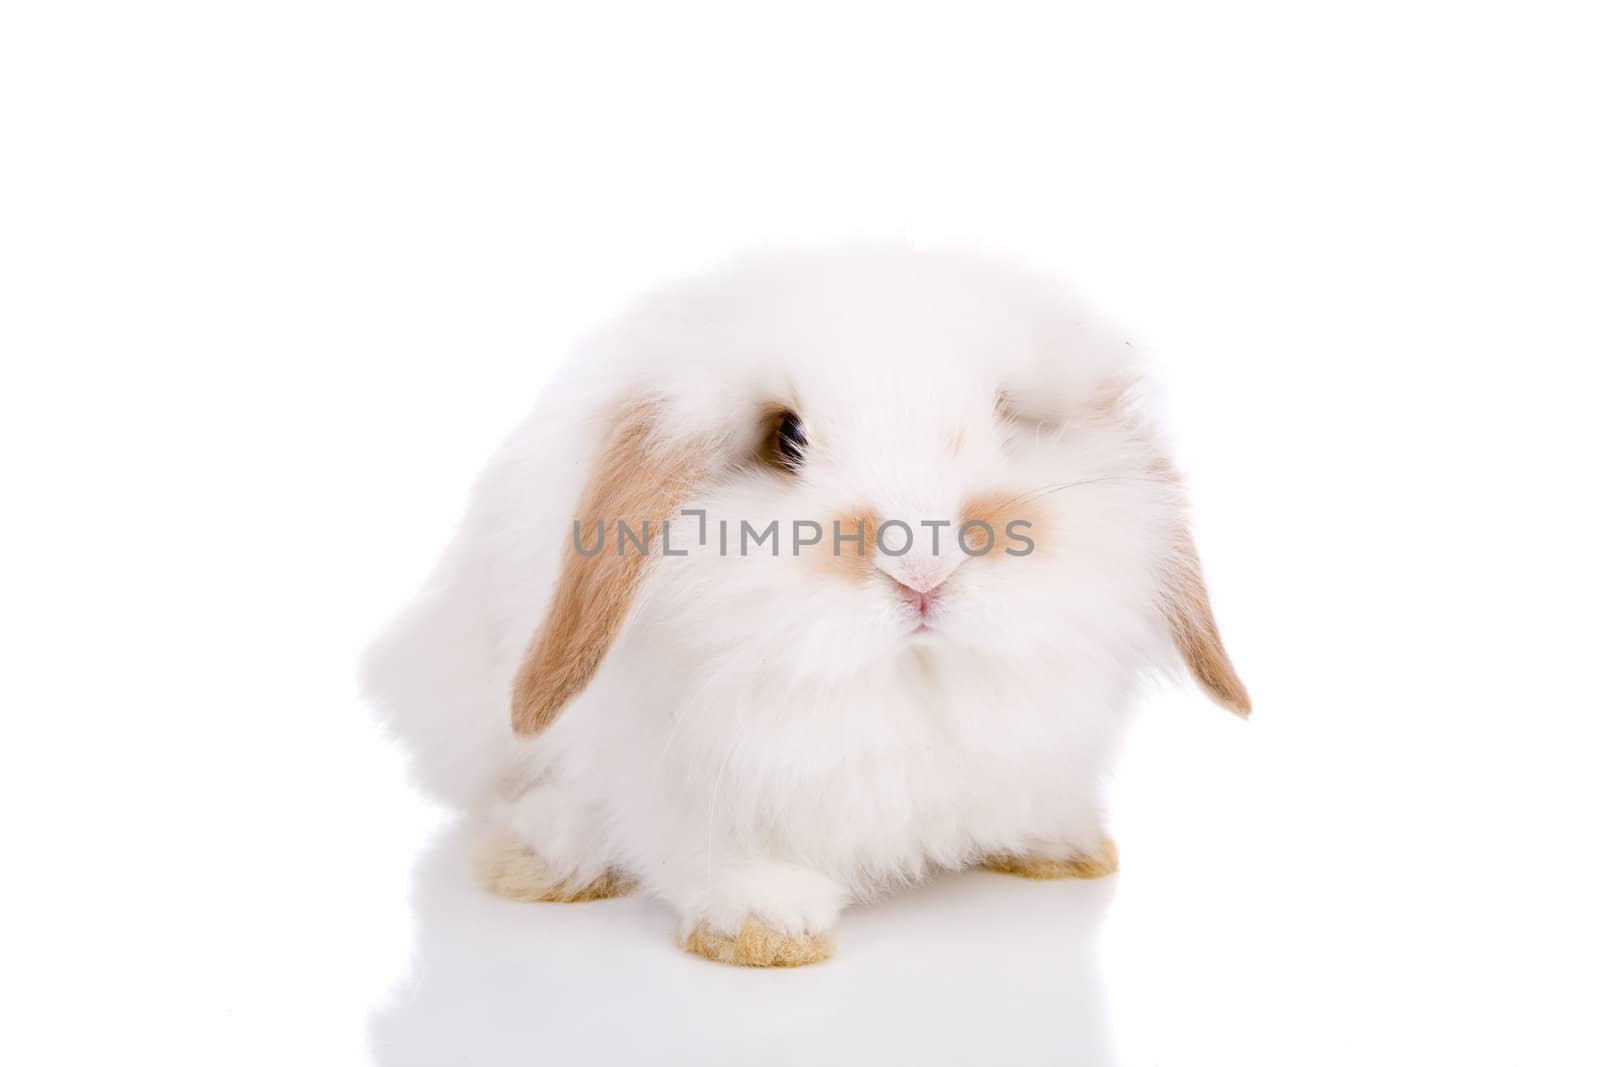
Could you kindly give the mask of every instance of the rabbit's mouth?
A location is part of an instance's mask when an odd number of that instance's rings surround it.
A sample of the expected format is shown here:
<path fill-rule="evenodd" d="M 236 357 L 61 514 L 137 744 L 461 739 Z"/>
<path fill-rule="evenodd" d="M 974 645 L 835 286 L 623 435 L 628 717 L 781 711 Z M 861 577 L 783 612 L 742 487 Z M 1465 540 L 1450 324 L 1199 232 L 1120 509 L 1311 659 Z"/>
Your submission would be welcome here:
<path fill-rule="evenodd" d="M 932 624 L 944 613 L 944 584 L 926 585 L 920 582 L 915 585 L 891 578 L 894 584 L 894 591 L 904 615 L 913 624 L 910 634 L 917 635 L 931 632 Z"/>

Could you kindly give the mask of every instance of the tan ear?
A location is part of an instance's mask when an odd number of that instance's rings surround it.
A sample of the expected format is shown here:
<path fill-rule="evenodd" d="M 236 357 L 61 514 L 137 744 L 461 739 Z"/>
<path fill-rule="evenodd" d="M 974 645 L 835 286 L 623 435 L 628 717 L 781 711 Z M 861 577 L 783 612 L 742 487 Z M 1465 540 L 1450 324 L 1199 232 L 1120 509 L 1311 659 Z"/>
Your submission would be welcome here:
<path fill-rule="evenodd" d="M 552 723 L 565 705 L 588 685 L 623 625 L 652 559 L 631 543 L 619 554 L 614 537 L 595 556 L 579 554 L 571 540 L 566 541 L 562 568 L 547 617 L 534 636 L 514 681 L 512 720 L 516 734 L 534 736 Z M 701 443 L 663 441 L 656 433 L 658 406 L 645 400 L 627 404 L 616 418 L 579 500 L 576 516 L 587 539 L 599 521 L 614 533 L 619 518 L 637 532 L 648 519 L 652 549 L 660 540 L 661 521 L 672 517 L 702 480 L 711 452 Z"/>
<path fill-rule="evenodd" d="M 1216 703 L 1245 719 L 1251 713 L 1251 703 L 1247 690 L 1235 671 L 1220 638 L 1191 534 L 1184 528 L 1179 530 L 1176 540 L 1174 562 L 1168 577 L 1166 615 L 1175 644 L 1194 678 Z"/>

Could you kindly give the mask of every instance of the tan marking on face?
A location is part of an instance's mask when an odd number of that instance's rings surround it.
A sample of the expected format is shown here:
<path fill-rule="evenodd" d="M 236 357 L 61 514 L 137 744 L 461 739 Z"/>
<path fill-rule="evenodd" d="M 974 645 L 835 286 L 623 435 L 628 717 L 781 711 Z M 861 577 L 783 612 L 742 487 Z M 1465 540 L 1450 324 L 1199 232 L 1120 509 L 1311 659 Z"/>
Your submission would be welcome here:
<path fill-rule="evenodd" d="M 835 950 L 832 938 L 827 934 L 805 934 L 794 936 L 775 931 L 753 918 L 744 921 L 736 935 L 731 936 L 715 932 L 703 922 L 684 939 L 682 946 L 686 951 L 719 963 L 757 967 L 793 967 L 819 962 L 830 958 Z"/>
<path fill-rule="evenodd" d="M 642 582 L 652 555 L 631 547 L 619 554 L 612 538 L 599 554 L 588 558 L 578 553 L 568 539 L 556 590 L 546 619 L 532 641 L 514 682 L 513 725 L 517 734 L 535 735 L 553 721 L 567 702 L 588 685 L 621 628 Z M 675 514 L 703 479 L 715 451 L 704 442 L 659 440 L 654 429 L 658 413 L 653 403 L 636 401 L 620 411 L 580 498 L 576 515 L 587 538 L 601 520 L 614 532 L 619 518 L 637 532 L 649 520 L 652 546 L 659 540 L 661 521 Z"/>
<path fill-rule="evenodd" d="M 1026 555 L 1038 552 L 1043 546 L 1048 522 L 1043 506 L 1027 492 L 995 491 L 973 498 L 962 508 L 960 524 L 951 533 L 957 537 L 967 523 L 985 522 L 993 533 L 993 542 L 988 551 L 975 558 L 1010 558 L 1008 550 Z M 975 554 L 982 548 L 986 535 L 983 527 L 972 527 L 965 542 Z M 1022 539 L 1024 537 L 1034 542 L 1030 550 Z M 954 550 L 961 551 L 960 544 L 952 544 Z M 1013 523 L 1018 524 L 1011 533 Z"/>
<path fill-rule="evenodd" d="M 823 528 L 821 542 L 801 549 L 802 558 L 820 571 L 856 581 L 865 581 L 873 572 L 879 517 L 874 513 L 863 508 L 846 513 L 839 514 L 821 523 Z M 841 539 L 835 554 L 835 524 L 837 522 Z M 859 533 L 862 540 L 858 543 L 855 539 Z"/>

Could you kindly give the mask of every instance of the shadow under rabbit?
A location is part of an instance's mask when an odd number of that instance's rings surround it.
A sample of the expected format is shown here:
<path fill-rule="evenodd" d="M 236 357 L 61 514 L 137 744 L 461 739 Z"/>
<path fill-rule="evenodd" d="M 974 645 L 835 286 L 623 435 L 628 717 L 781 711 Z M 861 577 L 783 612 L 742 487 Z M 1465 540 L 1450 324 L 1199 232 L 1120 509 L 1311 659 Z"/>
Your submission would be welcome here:
<path fill-rule="evenodd" d="M 979 870 L 947 874 L 847 912 L 838 932 L 838 956 L 823 964 L 792 970 L 752 970 L 709 963 L 677 949 L 669 909 L 641 895 L 581 904 L 526 904 L 500 899 L 480 890 L 471 877 L 463 826 L 443 830 L 418 863 L 414 881 L 416 940 L 410 973 L 371 1020 L 372 1053 L 383 1067 L 461 1063 L 494 1067 L 535 1061 L 628 1063 L 879 1062 L 1104 1064 L 1114 1062 L 1105 994 L 1095 948 L 1117 880 L 1034 882 Z"/>

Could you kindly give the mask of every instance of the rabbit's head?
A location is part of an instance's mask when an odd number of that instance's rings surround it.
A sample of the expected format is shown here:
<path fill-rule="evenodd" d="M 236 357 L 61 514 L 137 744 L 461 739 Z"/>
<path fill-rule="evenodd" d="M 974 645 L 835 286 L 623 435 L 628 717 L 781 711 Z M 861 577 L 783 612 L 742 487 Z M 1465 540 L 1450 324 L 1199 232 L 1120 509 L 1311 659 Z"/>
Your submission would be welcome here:
<path fill-rule="evenodd" d="M 590 682 L 625 626 L 648 627 L 684 670 L 742 672 L 758 687 L 826 686 L 901 665 L 910 670 L 1070 671 L 1069 663 L 1099 662 L 1133 674 L 1175 649 L 1198 681 L 1220 705 L 1246 716 L 1250 703 L 1218 636 L 1187 524 L 1183 487 L 1143 406 L 1144 372 L 1131 345 L 1051 282 L 1005 264 L 965 255 L 880 248 L 759 255 L 648 297 L 579 354 L 598 390 L 596 448 L 547 617 L 531 642 L 516 683 L 513 724 L 524 735 L 539 732 Z"/>

